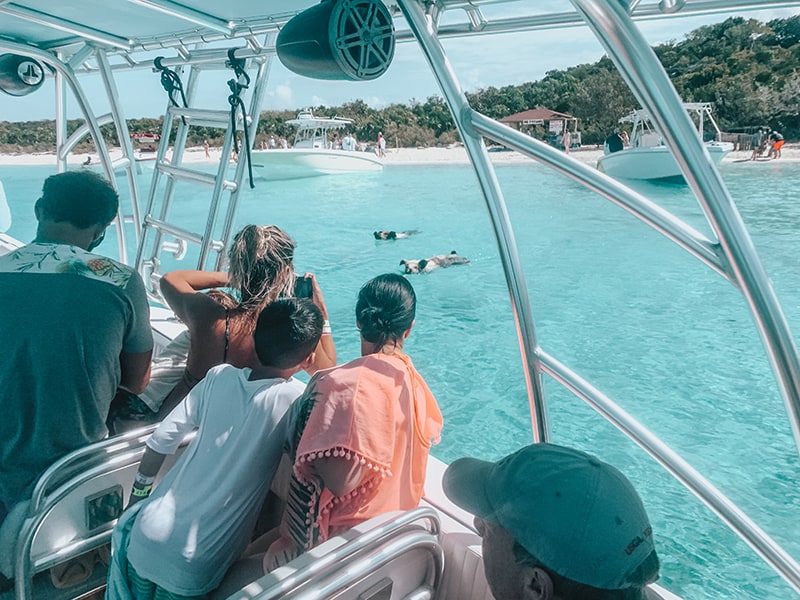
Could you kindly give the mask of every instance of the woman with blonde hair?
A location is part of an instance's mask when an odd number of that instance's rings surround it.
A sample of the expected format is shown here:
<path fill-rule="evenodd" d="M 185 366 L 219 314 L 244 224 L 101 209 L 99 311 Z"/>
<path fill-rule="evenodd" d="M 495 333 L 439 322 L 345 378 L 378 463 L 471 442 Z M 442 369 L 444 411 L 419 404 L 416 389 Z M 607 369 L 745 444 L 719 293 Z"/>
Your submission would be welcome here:
<path fill-rule="evenodd" d="M 228 252 L 229 271 L 180 270 L 164 274 L 159 283 L 162 295 L 176 315 L 188 328 L 182 339 L 176 338 L 176 344 L 185 348 L 188 341 L 188 355 L 179 381 L 165 377 L 160 381 L 156 367 L 147 390 L 138 397 L 160 419 L 170 412 L 205 375 L 211 368 L 224 362 L 240 368 L 258 365 L 252 336 L 258 315 L 263 307 L 277 298 L 293 296 L 297 279 L 293 265 L 295 242 L 286 232 L 273 225 L 260 226 L 249 224 L 236 234 Z M 310 298 L 321 310 L 326 324 L 309 374 L 336 365 L 336 351 L 327 321 L 328 315 L 322 293 L 313 274 L 304 275 L 311 288 Z M 175 364 L 183 364 L 180 355 L 177 361 L 173 358 L 167 371 L 175 372 Z M 234 294 L 228 297 L 215 288 L 230 288 Z"/>

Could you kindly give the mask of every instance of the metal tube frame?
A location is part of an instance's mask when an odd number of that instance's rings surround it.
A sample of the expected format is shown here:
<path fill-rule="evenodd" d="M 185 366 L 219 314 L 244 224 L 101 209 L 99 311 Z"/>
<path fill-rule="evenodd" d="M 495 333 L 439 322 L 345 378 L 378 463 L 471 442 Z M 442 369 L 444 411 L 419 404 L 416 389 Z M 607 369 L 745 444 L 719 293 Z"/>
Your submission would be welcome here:
<path fill-rule="evenodd" d="M 433 17 L 425 14 L 422 6 L 413 0 L 399 0 L 399 5 L 412 31 L 416 37 L 450 109 L 480 184 L 493 227 L 508 287 L 523 362 L 526 385 L 530 408 L 534 438 L 535 442 L 546 442 L 549 436 L 546 407 L 541 372 L 535 358 L 538 347 L 531 305 L 520 257 L 512 227 L 500 186 L 482 138 L 467 119 L 472 109 L 435 33 Z"/>
<path fill-rule="evenodd" d="M 592 0 L 572 0 L 606 49 L 623 77 L 664 138 L 719 240 L 719 245 L 727 260 L 730 276 L 742 293 L 752 313 L 782 394 L 797 448 L 800 453 L 800 365 L 797 348 L 776 295 L 739 213 L 719 173 L 712 163 L 681 100 L 652 49 L 633 23 L 624 8 L 618 3 L 596 2 Z"/>
<path fill-rule="evenodd" d="M 119 98 L 118 89 L 105 52 L 101 49 L 96 49 L 95 56 L 99 65 L 105 89 L 110 101 L 111 111 L 123 157 L 128 159 L 128 163 L 125 168 L 126 175 L 130 192 L 131 214 L 134 232 L 134 242 L 138 248 L 141 223 L 139 187 L 135 171 L 135 157 L 128 127 Z"/>
<path fill-rule="evenodd" d="M 716 514 L 735 533 L 746 543 L 797 591 L 800 592 L 800 564 L 740 509 L 680 456 L 604 394 L 558 360 L 540 350 L 538 356 L 542 370 L 586 403 L 644 450 Z"/>
<path fill-rule="evenodd" d="M 88 99 L 71 66 L 52 53 L 30 46 L 0 39 L 0 50 L 34 58 L 51 67 L 58 75 L 56 82 L 56 122 L 57 140 L 65 141 L 66 122 L 65 87 L 69 86 L 95 144 L 107 180 L 116 190 L 117 186 L 109 151 Z M 115 218 L 118 240 L 118 250 L 120 258 L 123 262 L 127 262 L 127 256 L 124 233 L 124 219 L 120 207 Z M 60 148 L 56 147 L 58 156 L 57 161 L 59 172 L 66 170 L 66 158 L 61 156 Z"/>
<path fill-rule="evenodd" d="M 776 298 L 737 212 L 717 171 L 712 168 L 690 119 L 650 47 L 637 31 L 623 4 L 572 0 L 590 23 L 623 74 L 630 73 L 628 83 L 645 108 L 654 114 L 665 111 L 655 125 L 666 133 L 673 123 L 675 128 L 668 142 L 721 242 L 713 242 L 666 211 L 614 180 L 473 110 L 466 100 L 433 31 L 433 21 L 418 8 L 401 0 L 400 5 L 428 60 L 454 116 L 490 208 L 503 200 L 485 171 L 492 169 L 484 160 L 485 150 L 476 133 L 504 141 L 513 148 L 554 168 L 618 204 L 681 246 L 724 277 L 743 292 L 755 316 L 770 356 L 781 355 L 773 365 L 784 393 L 796 438 L 795 402 L 793 398 L 797 353 Z M 709 507 L 795 589 L 800 591 L 800 565 L 737 507 L 681 458 L 603 394 L 539 348 L 534 342 L 534 356 L 525 356 L 526 344 L 521 344 L 524 360 L 533 366 L 537 377 L 546 372 L 586 402 L 650 454 Z M 514 309 L 528 295 L 520 296 L 504 259 L 504 266 Z M 518 335 L 524 336 L 517 314 Z M 537 422 L 534 418 L 534 437 L 537 441 Z M 642 59 L 642 54 L 649 54 L 652 61 Z"/>

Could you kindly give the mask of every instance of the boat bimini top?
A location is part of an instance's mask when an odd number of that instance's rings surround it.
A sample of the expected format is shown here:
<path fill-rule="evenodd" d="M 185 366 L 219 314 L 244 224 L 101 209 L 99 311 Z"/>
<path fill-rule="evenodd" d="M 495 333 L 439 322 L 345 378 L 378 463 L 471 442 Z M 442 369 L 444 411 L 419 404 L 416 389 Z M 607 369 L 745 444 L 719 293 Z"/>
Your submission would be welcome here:
<path fill-rule="evenodd" d="M 800 2 L 785 0 L 582 0 L 547 2 L 495 0 L 288 0 L 196 0 L 180 3 L 169 0 L 82 0 L 76 3 L 47 0 L 0 0 L 0 89 L 19 96 L 37 90 L 46 77 L 55 77 L 58 167 L 65 170 L 67 153 L 86 135 L 92 136 L 109 180 L 129 186 L 133 213 L 120 215 L 116 226 L 136 242 L 135 252 L 127 252 L 124 235 L 119 235 L 120 257 L 139 268 L 152 295 L 157 297 L 162 253 L 183 256 L 187 243 L 200 247 L 196 268 L 220 268 L 229 241 L 248 161 L 240 159 L 232 176 L 226 162 L 240 135 L 253 138 L 271 61 L 277 54 L 285 66 L 304 76 L 355 81 L 377 78 L 389 68 L 396 43 L 411 42 L 417 44 L 449 107 L 469 157 L 491 219 L 515 319 L 535 442 L 551 439 L 543 376 L 562 384 L 641 447 L 706 504 L 793 588 L 800 592 L 800 564 L 707 479 L 632 416 L 538 343 L 528 288 L 504 196 L 484 142 L 486 138 L 540 162 L 611 201 L 683 248 L 740 290 L 755 321 L 780 388 L 794 437 L 800 448 L 800 364 L 795 343 L 772 286 L 730 194 L 716 168 L 704 159 L 704 148 L 686 108 L 636 22 L 736 10 L 797 7 Z M 442 39 L 511 33 L 536 35 L 539 30 L 585 26 L 595 35 L 678 162 L 714 234 L 708 236 L 624 184 L 546 144 L 502 124 L 473 108 L 444 50 Z M 125 70 L 154 68 L 154 57 L 170 92 L 150 191 L 141 195 L 131 166 L 133 151 L 115 79 Z M 181 163 L 189 126 L 218 126 L 226 131 L 219 170 L 213 174 L 195 171 Z M 189 231 L 171 217 L 174 181 L 185 181 L 209 188 L 208 222 L 202 231 Z M 198 107 L 197 80 L 205 69 L 231 69 L 231 103 L 236 110 Z M 112 111 L 98 115 L 82 83 L 83 75 L 100 75 Z M 99 127 L 113 122 L 124 153 L 121 163 L 113 165 Z M 72 93 L 85 124 L 68 137 L 65 96 Z M 171 162 L 165 161 L 172 125 L 178 126 Z M 114 169 L 125 169 L 128 181 L 113 178 Z M 25 596 L 24 583 L 18 582 L 18 595 Z M 24 557 L 17 573 L 27 574 Z"/>
<path fill-rule="evenodd" d="M 715 140 L 720 136 L 721 131 L 712 114 L 712 104 L 708 102 L 684 102 L 683 107 L 692 118 L 697 127 L 698 132 L 703 140 L 704 123 L 706 119 L 712 124 L 716 133 Z M 626 123 L 630 123 L 634 132 L 647 131 L 651 131 L 651 117 L 649 112 L 644 109 L 636 109 L 620 118 L 618 122 L 622 124 Z"/>

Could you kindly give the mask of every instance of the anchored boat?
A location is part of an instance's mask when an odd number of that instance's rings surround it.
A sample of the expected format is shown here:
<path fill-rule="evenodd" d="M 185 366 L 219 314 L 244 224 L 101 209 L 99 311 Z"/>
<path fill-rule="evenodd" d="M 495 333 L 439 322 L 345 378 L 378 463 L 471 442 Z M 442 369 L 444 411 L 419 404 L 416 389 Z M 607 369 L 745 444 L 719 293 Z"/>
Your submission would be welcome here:
<path fill-rule="evenodd" d="M 654 126 L 650 114 L 646 110 L 638 109 L 619 119 L 620 124 L 630 124 L 631 130 L 629 146 L 623 145 L 621 137 L 616 133 L 607 140 L 604 149 L 605 154 L 597 160 L 597 169 L 615 178 L 685 182 L 684 176 L 672 152 Z M 718 141 L 721 133 L 717 124 L 712 115 L 712 107 L 710 103 L 684 103 L 683 105 L 696 127 L 699 138 L 704 141 L 706 130 L 704 126 L 706 121 L 714 127 L 714 139 L 704 142 L 704 146 L 712 163 L 716 165 L 733 149 L 733 143 Z"/>
<path fill-rule="evenodd" d="M 539 343 L 525 275 L 511 218 L 484 139 L 518 151 L 604 197 L 669 239 L 740 290 L 756 324 L 782 396 L 795 441 L 800 443 L 800 360 L 784 314 L 732 198 L 666 73 L 637 26 L 637 21 L 704 14 L 712 9 L 708 1 L 601 2 L 582 0 L 548 11 L 535 2 L 523 2 L 506 12 L 508 0 L 392 0 L 349 0 L 197 1 L 192 3 L 85 0 L 79 3 L 19 0 L 0 3 L 0 53 L 20 58 L 0 60 L 0 87 L 18 96 L 34 92 L 54 73 L 57 99 L 72 94 L 84 123 L 67 139 L 65 102 L 57 101 L 57 169 L 66 170 L 66 155 L 83 136 L 92 136 L 108 179 L 125 187 L 131 210 L 117 219 L 118 257 L 139 270 L 153 300 L 151 323 L 159 349 L 183 329 L 160 299 L 157 284 L 166 258 L 186 261 L 186 268 L 221 269 L 231 237 L 240 192 L 247 179 L 249 140 L 254 139 L 271 61 L 276 57 L 300 75 L 362 82 L 382 75 L 391 63 L 395 41 L 417 44 L 454 118 L 490 216 L 519 342 L 522 370 L 502 374 L 525 382 L 526 397 L 509 399 L 530 406 L 530 441 L 553 441 L 544 383 L 561 385 L 654 459 L 651 468 L 662 468 L 713 512 L 795 591 L 800 593 L 800 566 L 795 557 L 714 484 L 646 426 L 647 414 L 639 420 Z M 539 36 L 542 29 L 586 27 L 596 36 L 651 119 L 712 227 L 707 235 L 618 180 L 477 111 L 470 104 L 441 41 L 449 37 L 473 38 L 472 47 L 498 33 Z M 468 514 L 451 504 L 440 489 L 444 463 L 430 460 L 425 499 L 419 509 L 368 522 L 293 561 L 288 568 L 245 584 L 231 598 L 390 598 L 489 599 L 482 570 L 480 544 Z M 4 598 L 77 598 L 88 592 L 103 593 L 105 570 L 97 564 L 92 578 L 61 591 L 51 587 L 46 570 L 106 545 L 130 489 L 149 428 L 100 441 L 63 457 L 42 474 L 29 501 L 16 505 L 0 529 L 0 570 L 14 579 L 15 589 Z M 141 190 L 117 82 L 129 69 L 158 69 L 166 92 L 163 126 L 148 190 Z M 214 171 L 198 170 L 182 160 L 190 128 L 211 126 L 221 131 L 221 160 Z M 228 104 L 208 106 L 197 92 L 199 78 L 211 69 L 230 69 Z M 673 564 L 695 559 L 691 530 L 676 533 L 669 562 Z M 99 126 L 110 122 L 115 127 L 127 164 L 113 164 Z M 713 11 L 763 9 L 762 0 L 715 0 Z M 96 113 L 94 90 L 84 83 L 100 76 L 112 113 Z M 193 229 L 181 221 L 179 208 L 204 215 L 205 226 Z M 477 345 L 478 369 L 491 362 L 492 347 Z M 708 556 L 692 564 L 701 574 L 716 568 Z M 175 195 L 178 184 L 207 191 L 205 203 L 201 193 Z M 0 252 L 10 252 L 21 243 L 0 235 Z M 672 600 L 677 596 L 656 584 L 652 597 Z M 227 159 L 242 140 L 243 149 L 232 172 Z M 747 593 L 766 597 L 761 581 L 751 581 Z M 744 480 L 748 499 L 759 502 L 754 482 Z M 174 149 L 168 164 L 164 159 L 174 126 Z M 759 349 L 741 349 L 743 364 Z M 127 178 L 114 179 L 115 167 L 125 168 Z M 463 381 L 453 381 L 450 392 L 457 397 Z M 786 461 L 798 461 L 795 448 L 786 452 Z M 773 1 L 770 6 L 796 6 L 797 2 Z M 713 558 L 729 557 L 727 545 Z M 687 418 L 682 426 L 693 432 L 694 424 Z"/>
<path fill-rule="evenodd" d="M 291 148 L 274 148 L 251 151 L 251 159 L 256 176 L 270 180 L 291 179 L 345 173 L 372 171 L 379 171 L 383 169 L 383 162 L 373 153 L 360 150 L 355 139 L 348 129 L 353 127 L 353 120 L 340 117 L 315 117 L 310 109 L 299 113 L 297 117 L 285 122 L 296 127 L 296 134 Z"/>

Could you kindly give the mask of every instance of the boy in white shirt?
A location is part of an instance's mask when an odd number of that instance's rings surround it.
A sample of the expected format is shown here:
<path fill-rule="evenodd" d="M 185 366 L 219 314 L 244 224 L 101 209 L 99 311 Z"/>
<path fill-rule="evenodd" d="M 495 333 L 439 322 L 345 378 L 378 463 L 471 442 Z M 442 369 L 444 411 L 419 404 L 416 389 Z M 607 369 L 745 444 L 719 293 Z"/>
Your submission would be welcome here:
<path fill-rule="evenodd" d="M 288 298 L 272 302 L 260 313 L 254 334 L 256 352 L 261 365 L 252 369 L 239 369 L 226 364 L 215 367 L 168 416 L 150 437 L 131 492 L 131 505 L 148 498 L 132 510 L 126 510 L 115 530 L 112 542 L 114 551 L 106 599 L 203 598 L 218 586 L 229 566 L 238 558 L 250 540 L 258 514 L 279 463 L 286 435 L 284 414 L 304 389 L 304 384 L 291 376 L 310 365 L 324 324 L 320 310 L 308 299 Z M 150 496 L 156 476 L 167 454 L 174 453 L 187 433 L 197 428 L 197 435 Z"/>

